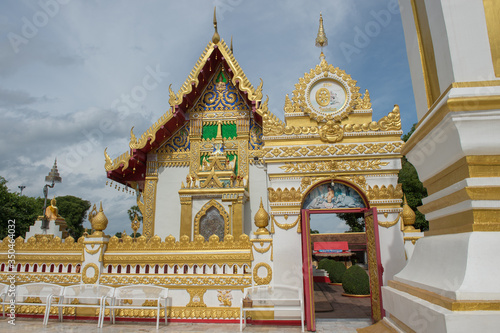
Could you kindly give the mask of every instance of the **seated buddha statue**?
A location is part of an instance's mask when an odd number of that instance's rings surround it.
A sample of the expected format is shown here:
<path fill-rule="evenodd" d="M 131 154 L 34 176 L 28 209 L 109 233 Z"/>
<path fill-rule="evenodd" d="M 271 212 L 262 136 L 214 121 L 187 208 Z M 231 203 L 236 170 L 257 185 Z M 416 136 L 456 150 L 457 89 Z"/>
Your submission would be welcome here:
<path fill-rule="evenodd" d="M 47 207 L 45 211 L 45 214 L 49 221 L 51 220 L 55 220 L 59 217 L 60 217 L 58 213 L 58 209 L 56 206 L 56 200 L 54 197 L 51 201 L 51 202 L 50 206 Z"/>

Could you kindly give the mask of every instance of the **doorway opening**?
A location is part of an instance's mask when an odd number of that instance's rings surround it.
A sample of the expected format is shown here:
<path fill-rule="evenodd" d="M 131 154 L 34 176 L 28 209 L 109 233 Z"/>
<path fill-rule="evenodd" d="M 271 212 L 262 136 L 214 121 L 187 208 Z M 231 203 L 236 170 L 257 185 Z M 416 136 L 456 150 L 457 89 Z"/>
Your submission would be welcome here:
<path fill-rule="evenodd" d="M 313 241 L 313 237 L 318 237 L 315 229 L 311 224 L 311 219 L 315 220 L 314 224 L 329 223 L 333 231 L 346 231 L 346 229 L 340 229 L 343 223 L 339 223 L 337 218 L 345 214 L 344 217 L 356 220 L 355 222 L 362 223 L 359 215 L 348 215 L 354 213 L 362 214 L 365 226 L 365 232 L 360 231 L 364 237 L 366 246 L 366 257 L 361 261 L 368 262 L 369 290 L 363 293 L 370 294 L 369 302 L 370 316 L 374 322 L 381 320 L 384 314 L 381 295 L 382 267 L 380 261 L 380 252 L 378 230 L 377 211 L 375 207 L 370 207 L 369 202 L 363 191 L 354 184 L 344 179 L 325 179 L 314 184 L 306 193 L 303 200 L 301 212 L 302 240 L 302 250 L 304 286 L 305 312 L 308 330 L 315 331 L 316 311 L 315 307 L 316 295 L 315 291 L 314 260 L 313 254 L 321 253 L 320 249 L 329 254 L 336 253 L 351 257 L 348 241 L 341 246 L 337 244 L 326 244 L 326 247 Z M 348 313 L 347 306 L 336 305 L 328 300 L 328 296 L 324 296 L 332 309 L 325 309 L 321 312 L 332 312 L 328 315 L 334 314 L 337 306 L 337 316 L 342 319 L 341 312 Z M 363 269 L 357 266 L 351 267 L 351 271 Z M 316 218 L 315 215 L 328 215 L 324 218 Z M 335 232 L 345 237 L 346 232 Z M 327 222 L 320 222 L 325 218 Z"/>
<path fill-rule="evenodd" d="M 338 263 L 343 264 L 346 270 L 353 265 L 358 265 L 368 274 L 366 247 L 365 225 L 363 213 L 327 213 L 323 214 L 310 214 L 310 230 L 312 254 L 315 317 L 332 319 L 349 318 L 371 318 L 370 298 L 354 297 L 345 297 L 341 281 L 331 281 L 329 274 L 333 262 L 337 263 L 336 267 L 339 271 Z"/>

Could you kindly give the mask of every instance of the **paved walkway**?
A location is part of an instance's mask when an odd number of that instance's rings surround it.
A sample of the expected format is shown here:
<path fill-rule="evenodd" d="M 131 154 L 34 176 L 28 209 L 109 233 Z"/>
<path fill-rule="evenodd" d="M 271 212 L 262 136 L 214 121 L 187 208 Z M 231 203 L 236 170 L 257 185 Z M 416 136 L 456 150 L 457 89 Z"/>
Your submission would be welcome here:
<path fill-rule="evenodd" d="M 152 322 L 128 323 L 117 323 L 113 325 L 106 321 L 102 329 L 97 329 L 97 321 L 73 321 L 67 320 L 62 323 L 54 320 L 50 320 L 47 326 L 43 326 L 42 319 L 16 318 L 15 326 L 8 323 L 7 320 L 0 317 L 0 332 L 17 333 L 49 332 L 66 333 L 81 333 L 96 332 L 119 333 L 174 332 L 197 332 L 210 333 L 239 332 L 239 324 L 211 324 L 199 323 L 201 324 L 170 322 L 167 326 L 160 324 L 160 329 L 156 331 L 156 323 Z M 328 332 L 347 333 L 355 333 L 357 328 L 362 328 L 371 325 L 371 320 L 367 319 L 339 319 L 333 320 L 317 319 L 317 332 L 324 333 Z M 292 333 L 299 332 L 302 330 L 297 326 L 276 326 L 266 325 L 258 326 L 248 325 L 243 332 Z"/>
<path fill-rule="evenodd" d="M 326 318 L 331 319 L 350 318 L 354 318 L 358 319 L 363 318 L 369 319 L 371 316 L 371 298 L 355 298 L 342 296 L 343 290 L 342 286 L 338 285 L 330 285 L 326 283 L 315 283 L 314 286 L 315 297 L 316 317 L 317 319 Z"/>

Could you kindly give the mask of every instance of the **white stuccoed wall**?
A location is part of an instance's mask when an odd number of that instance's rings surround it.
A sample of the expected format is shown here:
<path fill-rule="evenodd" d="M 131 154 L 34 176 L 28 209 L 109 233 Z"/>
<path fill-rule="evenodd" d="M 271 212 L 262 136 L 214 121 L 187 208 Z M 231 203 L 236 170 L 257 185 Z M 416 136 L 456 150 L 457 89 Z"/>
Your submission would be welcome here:
<path fill-rule="evenodd" d="M 156 203 L 155 224 L 154 234 L 159 236 L 163 240 L 170 235 L 174 236 L 178 241 L 180 236 L 180 201 L 178 192 L 189 171 L 189 167 L 160 167 L 158 170 L 158 177 Z"/>

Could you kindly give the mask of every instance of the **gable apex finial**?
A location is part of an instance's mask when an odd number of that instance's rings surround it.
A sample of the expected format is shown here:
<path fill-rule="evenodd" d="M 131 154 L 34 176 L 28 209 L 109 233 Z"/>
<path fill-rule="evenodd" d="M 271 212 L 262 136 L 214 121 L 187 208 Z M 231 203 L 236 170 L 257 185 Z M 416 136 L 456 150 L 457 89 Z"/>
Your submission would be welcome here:
<path fill-rule="evenodd" d="M 217 30 L 216 10 L 216 9 L 215 5 L 214 7 L 214 15 L 213 22 L 214 28 L 215 30 L 212 39 L 212 41 L 215 45 L 216 44 L 220 41 L 220 37 Z"/>
<path fill-rule="evenodd" d="M 324 29 L 323 22 L 322 14 L 320 13 L 319 27 L 317 36 L 315 42 L 315 46 L 320 47 L 321 49 L 321 54 L 320 58 L 324 59 L 323 48 L 323 47 L 328 45 L 328 40 L 325 33 Z"/>

